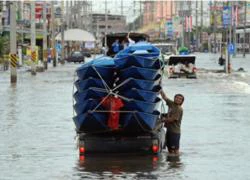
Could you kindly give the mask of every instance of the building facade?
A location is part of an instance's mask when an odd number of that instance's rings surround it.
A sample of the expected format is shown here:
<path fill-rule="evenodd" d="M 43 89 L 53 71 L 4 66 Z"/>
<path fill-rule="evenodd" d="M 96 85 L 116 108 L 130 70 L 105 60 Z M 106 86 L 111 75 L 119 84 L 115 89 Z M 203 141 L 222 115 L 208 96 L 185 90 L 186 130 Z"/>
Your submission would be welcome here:
<path fill-rule="evenodd" d="M 143 4 L 143 14 L 141 15 L 143 20 L 142 21 L 142 26 L 140 29 L 140 31 L 147 33 L 150 35 L 150 39 L 154 40 L 155 39 L 161 39 L 165 37 L 165 26 L 166 22 L 172 18 L 176 11 L 175 1 L 144 1 Z"/>
<path fill-rule="evenodd" d="M 121 15 L 117 15 L 107 14 L 107 25 L 106 23 L 107 28 L 106 33 L 109 34 L 107 33 L 125 32 L 127 31 L 126 22 L 126 17 Z M 96 38 L 100 40 L 105 34 L 105 28 L 106 30 L 105 23 L 105 14 L 101 14 L 95 13 L 97 14 L 92 14 L 92 32 L 95 36 Z"/>

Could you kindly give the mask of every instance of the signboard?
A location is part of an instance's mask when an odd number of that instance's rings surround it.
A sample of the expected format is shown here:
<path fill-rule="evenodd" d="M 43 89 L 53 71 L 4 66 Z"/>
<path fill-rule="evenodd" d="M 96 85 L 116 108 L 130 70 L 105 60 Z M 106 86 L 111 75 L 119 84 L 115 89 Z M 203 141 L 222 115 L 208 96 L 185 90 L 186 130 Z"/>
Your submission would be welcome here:
<path fill-rule="evenodd" d="M 50 4 L 45 1 L 36 1 L 35 4 L 35 15 L 36 19 L 40 19 L 42 18 L 43 10 L 43 6 L 45 2 L 46 4 L 46 11 L 47 17 L 49 16 L 50 12 Z M 28 20 L 30 15 L 29 9 L 25 9 L 27 10 L 24 10 L 24 12 L 27 11 L 29 12 L 28 15 L 27 19 L 28 17 Z M 23 7 L 26 8 L 30 8 L 28 7 Z"/>
<path fill-rule="evenodd" d="M 182 33 L 182 28 L 181 17 L 174 16 L 172 22 L 173 20 L 173 30 L 175 38 L 179 38 L 181 33 Z"/>
<path fill-rule="evenodd" d="M 172 20 L 170 20 L 166 22 L 166 31 L 167 37 L 172 39 L 173 37 L 173 24 Z"/>
<path fill-rule="evenodd" d="M 93 42 L 85 42 L 85 48 L 90 49 L 95 48 L 95 43 Z"/>
<path fill-rule="evenodd" d="M 216 24 L 217 27 L 221 27 L 223 24 L 222 20 L 223 18 L 224 2 L 222 1 L 216 1 L 216 3 L 214 2 L 215 3 L 210 2 L 209 4 L 210 4 L 209 8 L 210 12 L 210 24 L 212 25 Z"/>
<path fill-rule="evenodd" d="M 60 6 L 56 7 L 55 8 L 55 18 L 61 18 L 62 16 L 62 11 Z"/>
<path fill-rule="evenodd" d="M 246 11 L 246 15 L 247 17 L 246 16 L 247 22 L 248 24 L 250 21 L 250 1 L 249 0 L 247 2 Z M 244 21 L 244 16 L 242 16 L 242 22 L 245 22 Z M 244 14 L 244 8 L 242 8 L 243 10 L 242 14 Z M 243 24 L 244 23 L 242 23 L 242 24 Z"/>
<path fill-rule="evenodd" d="M 231 24 L 231 6 L 224 6 L 223 9 L 223 24 L 224 28 L 228 27 L 229 24 Z"/>
<path fill-rule="evenodd" d="M 31 48 L 29 45 L 26 50 L 26 55 L 29 57 L 31 57 L 32 53 Z M 38 61 L 38 46 L 35 46 L 35 51 L 36 57 L 35 55 L 35 60 Z"/>
<path fill-rule="evenodd" d="M 228 52 L 229 54 L 233 54 L 235 50 L 235 48 L 234 44 L 230 43 L 229 45 L 228 43 Z"/>

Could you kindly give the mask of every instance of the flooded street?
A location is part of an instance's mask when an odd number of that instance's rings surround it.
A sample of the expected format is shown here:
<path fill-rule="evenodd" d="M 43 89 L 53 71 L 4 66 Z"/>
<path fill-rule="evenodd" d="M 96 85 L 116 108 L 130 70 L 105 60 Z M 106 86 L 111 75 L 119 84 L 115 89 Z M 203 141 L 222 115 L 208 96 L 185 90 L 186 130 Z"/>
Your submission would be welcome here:
<path fill-rule="evenodd" d="M 136 155 L 127 155 L 85 156 L 85 160 L 79 161 L 78 153 L 75 136 L 75 126 L 72 119 L 73 114 L 72 101 L 74 74 L 74 70 L 80 64 L 71 64 L 59 65 L 55 68 L 49 67 L 48 71 L 32 76 L 27 72 L 19 70 L 18 75 L 17 86 L 10 86 L 10 73 L 0 71 L 0 163 L 1 179 L 6 180 L 18 179 L 23 180 L 34 179 L 38 180 L 99 179 L 187 179 L 193 180 L 200 179 L 240 179 L 244 180 L 250 178 L 250 150 L 250 65 L 249 56 L 244 59 L 239 57 L 232 60 L 232 66 L 235 71 L 242 66 L 247 72 L 234 72 L 229 75 L 222 73 L 217 73 L 213 70 L 223 69 L 218 63 L 218 55 L 206 54 L 197 54 L 196 66 L 198 70 L 198 79 L 163 79 L 163 86 L 168 96 L 173 97 L 175 93 L 181 93 L 185 96 L 181 143 L 181 154 L 178 160 L 169 159 L 164 151 L 159 157 Z"/>

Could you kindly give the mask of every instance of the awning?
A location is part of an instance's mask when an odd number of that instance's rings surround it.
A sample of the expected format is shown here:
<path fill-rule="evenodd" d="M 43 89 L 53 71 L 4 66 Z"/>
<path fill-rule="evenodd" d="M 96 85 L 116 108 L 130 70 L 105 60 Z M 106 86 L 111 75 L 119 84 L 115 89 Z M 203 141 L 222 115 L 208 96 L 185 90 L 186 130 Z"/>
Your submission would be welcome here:
<path fill-rule="evenodd" d="M 90 33 L 84 30 L 80 29 L 69 29 L 65 31 L 64 32 L 64 41 L 78 41 L 89 42 L 93 42 L 95 41 L 95 37 Z M 61 33 L 59 33 L 56 37 L 55 39 L 59 41 L 61 41 Z"/>

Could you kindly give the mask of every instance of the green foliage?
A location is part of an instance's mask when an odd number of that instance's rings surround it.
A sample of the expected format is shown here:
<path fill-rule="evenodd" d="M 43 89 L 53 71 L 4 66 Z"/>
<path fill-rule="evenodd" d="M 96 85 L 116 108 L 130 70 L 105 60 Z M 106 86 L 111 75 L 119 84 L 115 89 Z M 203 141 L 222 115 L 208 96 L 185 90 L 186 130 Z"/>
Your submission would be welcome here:
<path fill-rule="evenodd" d="M 0 39 L 0 57 L 2 57 L 6 54 L 9 54 L 10 50 L 10 41 L 8 36 L 1 36 Z"/>

